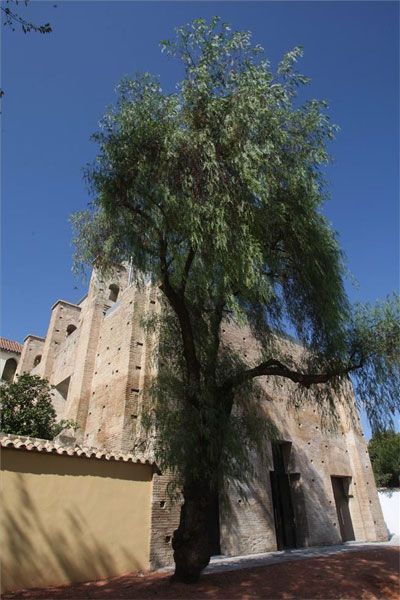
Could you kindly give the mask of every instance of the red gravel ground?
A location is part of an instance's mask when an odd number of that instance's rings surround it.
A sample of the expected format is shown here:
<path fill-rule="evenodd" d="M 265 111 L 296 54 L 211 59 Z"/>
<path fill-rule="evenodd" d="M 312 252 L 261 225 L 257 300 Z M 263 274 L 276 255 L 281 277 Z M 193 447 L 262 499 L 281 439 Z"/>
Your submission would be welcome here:
<path fill-rule="evenodd" d="M 156 599 L 161 600 L 196 599 L 261 599 L 265 600 L 312 599 L 370 600 L 375 599 L 391 600 L 400 598 L 399 577 L 399 548 L 387 547 L 384 548 L 350 552 L 247 569 L 203 575 L 198 584 L 190 585 L 169 583 L 169 574 L 153 573 L 144 576 L 136 573 L 106 580 L 64 587 L 28 590 L 2 596 L 4 600 L 17 599 L 109 599 Z"/>

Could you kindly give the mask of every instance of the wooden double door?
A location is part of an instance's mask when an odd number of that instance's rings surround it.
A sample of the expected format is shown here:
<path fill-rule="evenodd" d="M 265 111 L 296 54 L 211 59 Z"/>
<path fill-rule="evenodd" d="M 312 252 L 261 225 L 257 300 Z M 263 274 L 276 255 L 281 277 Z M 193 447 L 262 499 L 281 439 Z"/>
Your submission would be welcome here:
<path fill-rule="evenodd" d="M 300 473 L 289 473 L 288 467 L 291 450 L 291 442 L 277 442 L 272 445 L 272 449 L 274 470 L 270 472 L 270 476 L 273 506 L 276 537 L 278 550 L 308 546 L 309 534 L 304 492 Z"/>

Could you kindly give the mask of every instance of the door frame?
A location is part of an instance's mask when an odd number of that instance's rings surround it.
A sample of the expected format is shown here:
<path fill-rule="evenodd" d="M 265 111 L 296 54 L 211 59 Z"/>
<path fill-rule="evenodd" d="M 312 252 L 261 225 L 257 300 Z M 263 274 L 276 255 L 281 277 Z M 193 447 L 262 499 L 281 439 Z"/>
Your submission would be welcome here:
<path fill-rule="evenodd" d="M 352 497 L 349 493 L 352 478 L 351 476 L 331 475 L 331 481 L 333 496 L 334 498 L 340 533 L 343 543 L 349 541 L 354 541 L 355 539 L 354 529 L 349 504 L 349 499 Z"/>

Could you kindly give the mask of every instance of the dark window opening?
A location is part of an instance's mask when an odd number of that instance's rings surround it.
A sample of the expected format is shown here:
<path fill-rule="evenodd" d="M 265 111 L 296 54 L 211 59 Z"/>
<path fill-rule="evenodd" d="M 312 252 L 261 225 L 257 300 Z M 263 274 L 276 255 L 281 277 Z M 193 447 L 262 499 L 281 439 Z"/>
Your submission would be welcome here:
<path fill-rule="evenodd" d="M 64 400 L 67 400 L 68 393 L 70 381 L 70 377 L 68 377 L 55 386 L 56 390 L 57 390 Z"/>
<path fill-rule="evenodd" d="M 115 284 L 111 284 L 109 287 L 110 292 L 109 296 L 109 300 L 113 302 L 116 302 L 118 298 L 119 292 L 119 286 Z"/>
<path fill-rule="evenodd" d="M 35 367 L 40 364 L 42 357 L 41 355 L 37 355 L 34 360 L 33 365 Z"/>
<path fill-rule="evenodd" d="M 67 326 L 66 333 L 67 337 L 71 335 L 77 328 L 75 325 L 71 324 Z"/>
<path fill-rule="evenodd" d="M 6 381 L 11 383 L 13 381 L 17 366 L 17 361 L 13 358 L 9 358 L 6 362 L 3 371 L 2 376 L 2 380 Z"/>

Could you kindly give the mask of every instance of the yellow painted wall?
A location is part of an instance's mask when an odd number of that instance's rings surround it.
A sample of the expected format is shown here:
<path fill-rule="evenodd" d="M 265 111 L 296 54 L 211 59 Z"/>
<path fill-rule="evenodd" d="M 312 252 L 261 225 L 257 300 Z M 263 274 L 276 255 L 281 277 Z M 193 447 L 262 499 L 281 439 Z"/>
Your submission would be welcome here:
<path fill-rule="evenodd" d="M 95 579 L 115 575 L 134 570 L 149 569 L 150 523 L 150 514 L 152 479 L 152 467 L 148 465 L 45 454 L 11 449 L 2 449 L 1 462 L 2 509 L 0 531 L 0 542 L 2 581 L 2 591 L 8 591 L 26 587 L 41 587 Z"/>

